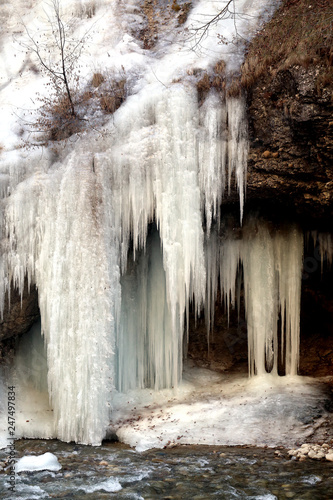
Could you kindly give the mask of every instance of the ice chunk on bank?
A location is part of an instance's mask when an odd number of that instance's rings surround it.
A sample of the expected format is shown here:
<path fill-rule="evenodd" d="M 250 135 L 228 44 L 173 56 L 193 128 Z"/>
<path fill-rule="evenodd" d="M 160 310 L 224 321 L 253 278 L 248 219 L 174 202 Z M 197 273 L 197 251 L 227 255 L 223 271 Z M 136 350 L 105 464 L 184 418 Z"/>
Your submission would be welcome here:
<path fill-rule="evenodd" d="M 38 456 L 25 456 L 18 460 L 16 467 L 16 472 L 29 471 L 39 471 L 43 470 L 58 471 L 62 468 L 56 456 L 49 452 L 47 452 L 42 455 Z"/>

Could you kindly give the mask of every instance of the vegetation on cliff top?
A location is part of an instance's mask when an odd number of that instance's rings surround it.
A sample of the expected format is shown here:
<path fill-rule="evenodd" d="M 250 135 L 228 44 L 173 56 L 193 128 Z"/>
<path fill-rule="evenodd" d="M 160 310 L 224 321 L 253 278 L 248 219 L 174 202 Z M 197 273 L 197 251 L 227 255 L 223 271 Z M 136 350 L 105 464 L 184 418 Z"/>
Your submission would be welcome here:
<path fill-rule="evenodd" d="M 277 71 L 284 70 L 295 65 L 299 65 L 307 68 L 312 65 L 318 65 L 322 67 L 317 80 L 317 89 L 319 94 L 325 86 L 332 85 L 333 79 L 333 14 L 331 0 L 317 0 L 313 3 L 309 0 L 284 0 L 271 20 L 251 42 L 248 48 L 247 57 L 242 70 L 241 84 L 246 88 L 250 87 L 263 75 L 272 69 Z"/>

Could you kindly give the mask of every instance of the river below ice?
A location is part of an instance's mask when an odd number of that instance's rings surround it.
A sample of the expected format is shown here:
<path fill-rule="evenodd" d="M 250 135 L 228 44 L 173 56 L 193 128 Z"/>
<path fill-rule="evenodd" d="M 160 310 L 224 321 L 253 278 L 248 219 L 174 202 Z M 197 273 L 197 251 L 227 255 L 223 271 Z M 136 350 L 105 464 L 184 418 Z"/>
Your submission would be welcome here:
<path fill-rule="evenodd" d="M 95 499 L 179 499 L 204 500 L 215 498 L 228 500 L 233 499 L 281 500 L 293 498 L 297 500 L 327 500 L 333 498 L 333 463 L 310 460 L 299 462 L 288 457 L 286 450 L 281 448 L 277 455 L 276 450 L 269 448 L 205 446 L 184 446 L 139 452 L 121 443 L 104 442 L 101 447 L 84 446 L 52 440 L 21 440 L 16 442 L 16 450 L 18 458 L 24 455 L 39 455 L 48 451 L 56 455 L 62 467 L 58 472 L 45 471 L 21 472 L 16 475 L 16 493 L 8 492 L 7 473 L 0 473 L 0 497 L 4 499 L 15 499 L 29 500 L 46 498 Z M 6 459 L 6 449 L 0 451 L 0 461 Z"/>

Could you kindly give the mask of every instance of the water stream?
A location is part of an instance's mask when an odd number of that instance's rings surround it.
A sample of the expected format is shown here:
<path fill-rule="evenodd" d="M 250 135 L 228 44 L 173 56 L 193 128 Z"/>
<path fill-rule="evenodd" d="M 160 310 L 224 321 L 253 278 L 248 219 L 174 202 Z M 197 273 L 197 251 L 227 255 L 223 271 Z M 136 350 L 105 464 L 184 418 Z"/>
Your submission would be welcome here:
<path fill-rule="evenodd" d="M 298 462 L 289 458 L 284 449 L 276 450 L 250 447 L 184 446 L 159 450 L 152 450 L 139 453 L 119 443 L 104 442 L 101 447 L 96 447 L 62 443 L 58 441 L 23 440 L 15 442 L 18 456 L 25 454 L 39 454 L 50 451 L 57 456 L 62 467 L 59 472 L 42 471 L 38 472 L 21 472 L 17 477 L 15 498 L 25 500 L 45 498 L 97 499 L 120 498 L 136 500 L 143 499 L 206 500 L 207 498 L 230 499 L 283 500 L 292 498 L 299 500 L 326 500 L 333 497 L 332 463 L 313 461 Z M 6 474 L 0 474 L 0 498 L 13 499 L 13 494 L 6 489 Z M 5 452 L 1 449 L 0 460 L 4 458 Z"/>

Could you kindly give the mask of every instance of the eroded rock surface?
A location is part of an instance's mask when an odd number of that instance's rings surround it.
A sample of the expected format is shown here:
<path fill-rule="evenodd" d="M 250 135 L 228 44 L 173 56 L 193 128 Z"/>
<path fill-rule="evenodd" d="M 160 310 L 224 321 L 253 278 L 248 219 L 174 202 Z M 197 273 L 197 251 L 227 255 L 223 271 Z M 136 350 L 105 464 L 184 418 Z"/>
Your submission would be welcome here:
<path fill-rule="evenodd" d="M 248 92 L 248 106 L 250 143 L 247 198 L 267 199 L 274 197 L 295 206 L 297 213 L 309 213 L 313 216 L 326 218 L 333 215 L 333 167 L 332 162 L 333 140 L 333 107 L 331 90 L 327 87 L 319 96 L 316 83 L 321 67 L 314 67 L 307 69 L 298 65 L 287 70 L 277 72 L 272 70 L 257 81 L 254 87 Z"/>

